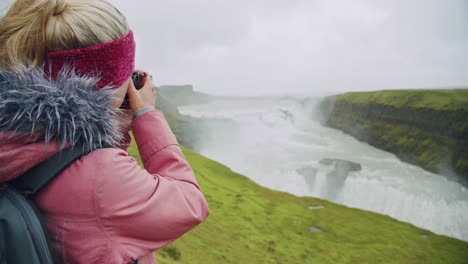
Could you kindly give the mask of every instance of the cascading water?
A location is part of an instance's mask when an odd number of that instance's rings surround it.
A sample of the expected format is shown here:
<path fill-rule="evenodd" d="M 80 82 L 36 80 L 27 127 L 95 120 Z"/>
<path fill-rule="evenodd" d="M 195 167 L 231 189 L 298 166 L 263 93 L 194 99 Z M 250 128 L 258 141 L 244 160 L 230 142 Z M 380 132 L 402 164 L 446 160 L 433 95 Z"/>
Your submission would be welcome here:
<path fill-rule="evenodd" d="M 381 213 L 432 231 L 468 241 L 468 192 L 466 188 L 439 175 L 428 172 L 418 167 L 402 162 L 390 153 L 382 151 L 359 141 L 337 130 L 325 127 L 320 124 L 320 116 L 316 110 L 319 98 L 298 99 L 293 97 L 277 98 L 223 98 L 207 104 L 192 105 L 179 107 L 179 111 L 183 114 L 204 119 L 196 129 L 200 129 L 203 136 L 196 145 L 201 154 L 225 164 L 235 171 L 244 174 L 263 186 L 301 196 L 313 196 L 323 198 L 349 206 Z"/>

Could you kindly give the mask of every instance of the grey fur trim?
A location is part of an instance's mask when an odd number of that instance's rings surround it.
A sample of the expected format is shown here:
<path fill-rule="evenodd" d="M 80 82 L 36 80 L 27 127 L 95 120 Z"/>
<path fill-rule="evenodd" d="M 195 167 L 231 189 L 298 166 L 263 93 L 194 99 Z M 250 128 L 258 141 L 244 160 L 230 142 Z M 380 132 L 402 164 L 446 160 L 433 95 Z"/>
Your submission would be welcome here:
<path fill-rule="evenodd" d="M 13 136 L 25 136 L 35 134 L 43 134 L 46 143 L 57 139 L 62 149 L 67 141 L 74 145 L 81 144 L 90 149 L 106 143 L 116 147 L 123 136 L 116 118 L 120 110 L 109 106 L 114 100 L 112 95 L 117 89 L 107 89 L 93 90 L 99 79 L 91 77 L 79 77 L 71 70 L 65 69 L 60 72 L 56 80 L 49 80 L 42 71 L 36 68 L 24 68 L 15 73 L 0 71 L 0 132 L 13 132 Z"/>

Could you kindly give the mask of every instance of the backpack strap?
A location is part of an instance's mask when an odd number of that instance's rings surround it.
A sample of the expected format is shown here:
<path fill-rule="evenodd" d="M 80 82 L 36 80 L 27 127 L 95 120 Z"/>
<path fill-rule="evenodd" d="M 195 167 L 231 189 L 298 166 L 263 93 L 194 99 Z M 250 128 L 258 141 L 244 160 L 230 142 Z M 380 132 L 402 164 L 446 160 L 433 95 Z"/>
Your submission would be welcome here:
<path fill-rule="evenodd" d="M 27 197 L 30 197 L 39 191 L 49 183 L 65 169 L 75 161 L 93 151 L 95 149 L 86 149 L 81 145 L 75 145 L 77 146 L 70 147 L 57 153 L 47 160 L 37 165 L 15 179 L 11 183 L 17 190 Z M 111 148 L 112 146 L 105 144 L 98 148 Z"/>

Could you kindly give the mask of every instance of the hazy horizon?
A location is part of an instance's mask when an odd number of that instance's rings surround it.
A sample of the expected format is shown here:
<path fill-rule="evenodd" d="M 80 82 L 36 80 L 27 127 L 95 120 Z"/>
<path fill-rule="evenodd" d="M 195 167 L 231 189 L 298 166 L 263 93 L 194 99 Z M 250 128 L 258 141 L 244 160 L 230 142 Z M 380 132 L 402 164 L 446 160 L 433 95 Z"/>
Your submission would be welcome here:
<path fill-rule="evenodd" d="M 346 91 L 418 88 L 468 88 L 468 6 L 468 1 L 462 0 L 439 1 L 435 0 L 395 1 L 298 0 L 294 1 L 241 0 L 233 2 L 200 0 L 148 1 L 135 1 L 111 0 L 126 16 L 137 40 L 137 67 L 149 71 L 155 78 L 155 85 L 192 84 L 196 91 L 219 95 L 306 94 L 320 94 Z M 8 4 L 9 0 L 0 5 L 0 9 Z"/>
<path fill-rule="evenodd" d="M 114 4 L 127 16 L 131 27 L 136 33 L 138 46 L 137 63 L 155 75 L 157 84 L 192 84 L 195 90 L 212 94 L 227 95 L 294 94 L 319 94 L 357 90 L 468 87 L 468 1 L 461 0 L 439 1 L 331 1 L 319 0 L 273 1 L 259 0 L 227 2 L 216 2 L 204 0 L 192 1 L 177 0 L 168 2 L 133 2 L 113 0 Z"/>

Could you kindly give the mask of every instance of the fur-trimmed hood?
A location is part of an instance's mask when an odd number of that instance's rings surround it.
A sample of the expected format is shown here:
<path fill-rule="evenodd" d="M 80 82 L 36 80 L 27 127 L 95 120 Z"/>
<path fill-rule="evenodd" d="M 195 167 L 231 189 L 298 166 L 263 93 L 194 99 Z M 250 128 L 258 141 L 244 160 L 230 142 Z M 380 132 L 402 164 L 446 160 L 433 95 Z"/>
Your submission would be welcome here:
<path fill-rule="evenodd" d="M 117 116 L 120 110 L 110 106 L 114 99 L 112 95 L 117 90 L 108 88 L 93 90 L 99 79 L 90 77 L 79 77 L 71 70 L 63 70 L 55 80 L 51 80 L 40 70 L 36 68 L 26 68 L 16 73 L 0 71 L 0 183 L 5 181 L 5 177 L 9 178 L 13 175 L 1 175 L 7 172 L 17 171 L 12 168 L 7 168 L 14 158 L 27 159 L 46 159 L 36 157 L 39 153 L 32 155 L 26 152 L 31 145 L 42 145 L 40 155 L 50 156 L 59 150 L 69 145 L 74 146 L 79 144 L 88 149 L 91 149 L 106 143 L 117 147 L 124 134 L 120 131 Z M 10 155 L 17 152 L 22 147 L 26 148 L 22 154 Z"/>

